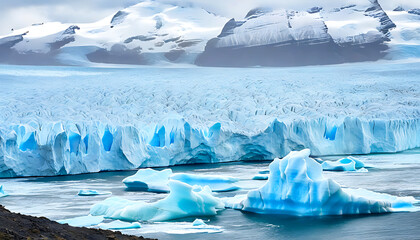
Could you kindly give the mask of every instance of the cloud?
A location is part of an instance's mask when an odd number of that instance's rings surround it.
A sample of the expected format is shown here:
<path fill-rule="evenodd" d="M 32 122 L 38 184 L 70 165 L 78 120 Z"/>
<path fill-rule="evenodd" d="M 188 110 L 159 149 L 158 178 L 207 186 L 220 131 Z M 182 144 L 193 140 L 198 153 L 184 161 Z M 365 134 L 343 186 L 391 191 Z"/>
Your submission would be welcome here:
<path fill-rule="evenodd" d="M 140 2 L 140 0 L 63 0 L 59 1 L 55 0 L 16 0 L 10 1 L 4 0 L 0 0 L 0 35 L 9 34 L 12 28 L 16 29 L 28 26 L 34 23 L 49 22 L 49 21 L 70 22 L 90 22 L 98 20 L 114 13 L 121 9 Z"/>

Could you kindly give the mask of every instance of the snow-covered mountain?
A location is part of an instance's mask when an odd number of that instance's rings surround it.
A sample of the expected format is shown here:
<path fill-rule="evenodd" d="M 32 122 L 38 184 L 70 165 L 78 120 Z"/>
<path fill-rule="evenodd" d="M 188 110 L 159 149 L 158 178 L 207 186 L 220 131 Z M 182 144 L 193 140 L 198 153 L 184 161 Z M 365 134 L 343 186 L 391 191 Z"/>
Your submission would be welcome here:
<path fill-rule="evenodd" d="M 389 41 L 390 29 L 397 27 L 383 10 L 376 0 L 367 0 L 363 1 L 357 0 L 358 4 L 354 4 L 340 5 L 327 9 L 323 7 L 314 7 L 306 11 L 299 11 L 280 9 L 255 9 L 250 11 L 243 20 L 231 19 L 225 26 L 221 34 L 209 42 L 204 53 L 197 60 L 198 65 L 223 66 L 244 66 L 261 65 L 278 66 L 324 64 L 373 60 L 383 58 L 388 47 L 385 42 Z"/>
<path fill-rule="evenodd" d="M 0 61 L 11 63 L 65 64 L 79 64 L 89 62 L 133 64 L 152 64 L 161 61 L 179 62 L 177 61 L 193 62 L 197 54 L 203 51 L 207 41 L 219 33 L 227 19 L 197 8 L 185 8 L 152 1 L 145 1 L 120 11 L 113 15 L 94 23 L 84 24 L 64 24 L 55 22 L 38 24 L 22 29 L 13 31 L 10 35 L 0 38 L 0 50 L 3 54 Z"/>
<path fill-rule="evenodd" d="M 251 66 L 258 65 L 281 66 L 323 64 L 376 60 L 383 58 L 415 57 L 420 55 L 418 48 L 420 42 L 419 9 L 408 9 L 398 8 L 393 11 L 384 11 L 377 0 L 349 0 L 325 6 L 319 5 L 315 2 L 313 7 L 305 11 L 288 9 L 259 8 L 251 10 L 242 20 L 229 19 L 196 7 L 184 7 L 153 1 L 145 1 L 117 12 L 113 15 L 93 23 L 74 24 L 66 24 L 54 22 L 35 24 L 26 28 L 15 30 L 10 35 L 0 36 L 0 63 L 23 64 L 58 64 L 83 65 L 94 63 L 139 64 L 185 63 L 209 66 Z"/>

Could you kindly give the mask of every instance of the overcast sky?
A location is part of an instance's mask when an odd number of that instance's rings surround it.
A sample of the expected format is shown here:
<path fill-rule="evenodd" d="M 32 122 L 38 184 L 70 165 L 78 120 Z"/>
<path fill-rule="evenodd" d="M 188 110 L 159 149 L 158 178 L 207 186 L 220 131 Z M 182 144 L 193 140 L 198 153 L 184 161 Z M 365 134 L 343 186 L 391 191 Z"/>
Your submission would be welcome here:
<path fill-rule="evenodd" d="M 143 0 L 0 0 L 0 35 L 9 34 L 12 28 L 18 29 L 36 23 L 54 21 L 67 22 L 71 23 L 90 22 L 95 21 L 112 14 L 119 10 L 142 1 Z M 314 2 L 323 4 L 340 2 L 340 0 L 158 0 L 156 1 L 176 3 L 182 5 L 192 5 L 202 7 L 209 11 L 224 15 L 227 17 L 241 17 L 252 8 L 262 4 L 270 5 L 271 4 L 278 5 L 289 8 L 303 8 L 314 4 Z M 379 0 L 384 8 L 392 8 L 400 4 L 408 8 L 420 7 L 420 0 Z M 343 5 L 348 1 L 367 1 L 365 0 L 341 0 Z"/>

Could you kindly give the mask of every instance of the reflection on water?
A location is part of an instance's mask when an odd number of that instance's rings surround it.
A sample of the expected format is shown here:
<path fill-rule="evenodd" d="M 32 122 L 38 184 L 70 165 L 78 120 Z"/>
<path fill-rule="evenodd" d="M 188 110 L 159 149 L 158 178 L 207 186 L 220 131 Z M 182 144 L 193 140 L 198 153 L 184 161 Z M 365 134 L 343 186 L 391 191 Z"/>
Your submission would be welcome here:
<path fill-rule="evenodd" d="M 373 239 L 414 239 L 420 235 L 420 212 L 414 213 L 400 213 L 377 215 L 350 216 L 314 217 L 300 217 L 269 215 L 262 215 L 227 209 L 222 211 L 216 216 L 208 217 L 202 219 L 210 220 L 209 224 L 223 227 L 224 233 L 171 234 L 160 232 L 152 232 L 169 226 L 162 225 L 146 226 L 142 229 L 128 230 L 122 232 L 138 235 L 142 235 L 162 239 L 212 239 L 216 238 L 225 239 L 327 239 Z M 78 216 L 87 215 L 91 205 L 103 200 L 110 196 L 77 196 L 77 192 L 83 188 L 112 192 L 114 196 L 121 196 L 128 199 L 134 200 L 155 201 L 168 195 L 144 192 L 126 191 L 122 179 L 135 173 L 135 171 L 121 171 L 69 176 L 28 178 L 8 179 L 0 179 L 0 182 L 11 195 L 0 199 L 0 203 L 13 211 L 39 216 L 45 216 L 55 220 Z M 413 196 L 420 200 L 420 148 L 396 154 L 382 154 L 362 155 L 357 157 L 376 168 L 370 168 L 368 173 L 337 172 L 325 172 L 325 175 L 348 187 L 359 187 L 400 196 Z M 241 179 L 238 184 L 242 189 L 236 192 L 216 193 L 220 197 L 244 194 L 250 189 L 256 188 L 262 185 L 265 181 L 250 180 L 259 171 L 267 169 L 269 162 L 237 162 L 222 164 L 204 164 L 172 167 L 174 172 L 184 172 L 204 174 L 217 174 L 233 176 Z M 187 218 L 174 221 L 191 222 L 196 218 Z M 340 156 L 323 157 L 332 161 Z"/>

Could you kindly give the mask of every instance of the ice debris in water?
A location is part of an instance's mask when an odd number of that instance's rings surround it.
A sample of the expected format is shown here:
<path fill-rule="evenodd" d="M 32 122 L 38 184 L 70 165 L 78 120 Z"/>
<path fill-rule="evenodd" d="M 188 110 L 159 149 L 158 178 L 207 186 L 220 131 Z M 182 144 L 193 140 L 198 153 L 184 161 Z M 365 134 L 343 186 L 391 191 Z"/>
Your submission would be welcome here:
<path fill-rule="evenodd" d="M 301 151 L 293 151 L 282 159 L 275 159 L 270 165 L 270 176 L 267 182 L 261 187 L 255 190 L 249 191 L 247 195 L 223 199 L 225 203 L 226 207 L 264 214 L 282 214 L 302 216 L 336 215 L 351 214 L 360 214 L 381 213 L 399 211 L 418 210 L 418 208 L 413 207 L 413 203 L 418 202 L 414 198 L 408 197 L 402 198 L 384 194 L 375 193 L 367 190 L 359 189 L 343 189 L 339 184 L 332 180 L 324 177 L 321 165 L 311 158 L 309 158 L 310 152 L 309 148 Z"/>
<path fill-rule="evenodd" d="M 123 182 L 128 189 L 155 192 L 169 192 L 168 182 L 169 178 L 172 174 L 172 169 L 167 169 L 160 171 L 155 170 L 148 168 L 146 169 L 142 169 L 138 170 L 135 174 L 124 179 Z"/>
<path fill-rule="evenodd" d="M 258 174 L 256 175 L 251 179 L 256 180 L 267 180 L 269 176 L 269 174 Z"/>
<path fill-rule="evenodd" d="M 60 220 L 56 221 L 59 222 L 61 224 L 67 224 L 74 227 L 87 227 L 97 225 L 102 222 L 103 222 L 104 218 L 103 216 L 97 216 L 87 215 L 89 216 L 84 216 L 67 219 Z"/>
<path fill-rule="evenodd" d="M 197 185 L 204 187 L 208 185 L 213 192 L 233 191 L 240 188 L 233 184 L 233 183 L 238 181 L 238 179 L 232 177 L 212 175 L 203 175 L 191 174 L 179 173 L 173 174 L 171 169 L 167 169 L 160 171 L 154 170 L 149 168 L 147 169 L 141 169 L 134 175 L 126 178 L 122 181 L 127 187 L 128 189 L 155 192 L 169 192 L 168 183 L 170 179 L 179 181 L 188 184 L 192 186 Z"/>
<path fill-rule="evenodd" d="M 168 184 L 171 193 L 165 198 L 156 202 L 148 203 L 141 201 L 132 201 L 116 197 L 112 197 L 105 200 L 92 206 L 90 210 L 90 214 L 97 216 L 103 216 L 107 218 L 116 219 L 127 221 L 149 221 L 153 222 L 158 221 L 164 221 L 191 216 L 197 216 L 216 215 L 218 210 L 225 208 L 223 202 L 219 199 L 213 196 L 211 189 L 207 186 L 203 187 L 197 186 L 191 186 L 182 182 L 174 180 L 170 180 Z"/>
<path fill-rule="evenodd" d="M 0 185 L 0 198 L 3 197 L 9 196 L 8 195 L 8 193 L 4 191 L 3 186 L 4 185 Z"/>
<path fill-rule="evenodd" d="M 93 190 L 83 189 L 78 192 L 79 197 L 80 196 L 87 196 L 104 195 L 109 195 L 113 193 L 109 192 L 102 192 L 95 190 Z"/>
<path fill-rule="evenodd" d="M 139 222 L 126 222 L 118 220 L 113 221 L 108 223 L 102 223 L 98 225 L 99 228 L 104 229 L 114 230 L 129 229 L 141 228 L 141 226 Z"/>
<path fill-rule="evenodd" d="M 207 223 L 206 225 L 202 219 L 195 219 L 192 224 L 194 226 L 203 226 L 207 225 Z"/>
<path fill-rule="evenodd" d="M 365 164 L 360 160 L 356 158 L 350 156 L 350 157 L 343 158 L 339 160 L 335 161 L 325 161 L 321 163 L 323 170 L 332 171 L 354 171 L 361 170 L 357 172 L 367 172 L 367 169 L 364 168 Z"/>

